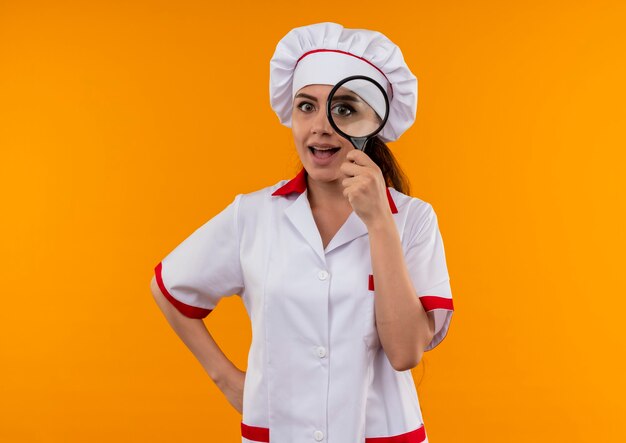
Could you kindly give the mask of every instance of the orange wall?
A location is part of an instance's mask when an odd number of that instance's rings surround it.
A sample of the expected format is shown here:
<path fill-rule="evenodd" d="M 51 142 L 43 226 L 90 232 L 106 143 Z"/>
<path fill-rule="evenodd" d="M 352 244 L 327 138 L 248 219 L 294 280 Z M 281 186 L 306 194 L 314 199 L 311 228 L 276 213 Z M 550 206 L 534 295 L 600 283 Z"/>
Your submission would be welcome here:
<path fill-rule="evenodd" d="M 268 104 L 268 62 L 279 39 L 291 28 L 324 20 L 381 31 L 398 44 L 419 80 L 417 123 L 392 148 L 412 180 L 413 195 L 434 204 L 446 248 L 455 308 L 449 335 L 413 370 L 431 443 L 626 441 L 622 427 L 624 382 L 625 238 L 626 56 L 626 2 L 588 1 L 357 2 L 258 2 L 144 1 L 39 2 L 0 1 L 0 163 L 3 302 L 0 317 L 0 442 L 101 442 L 239 441 L 239 416 L 172 331 L 151 297 L 149 283 L 154 265 L 201 224 L 229 203 L 237 193 L 252 191 L 296 174 L 297 158 L 289 129 L 281 126 Z M 245 370 L 251 331 L 242 303 L 235 297 L 226 299 L 206 321 L 216 340 L 236 365 Z"/>

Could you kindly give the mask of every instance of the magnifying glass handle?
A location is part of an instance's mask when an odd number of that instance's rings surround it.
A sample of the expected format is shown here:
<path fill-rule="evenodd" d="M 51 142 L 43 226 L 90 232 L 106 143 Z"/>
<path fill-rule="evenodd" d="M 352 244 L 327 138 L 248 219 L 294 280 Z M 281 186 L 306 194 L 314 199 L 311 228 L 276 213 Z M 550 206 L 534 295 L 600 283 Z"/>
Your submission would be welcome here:
<path fill-rule="evenodd" d="M 365 151 L 365 149 L 368 139 L 367 137 L 350 137 L 350 139 L 355 148 L 361 150 L 361 151 Z"/>

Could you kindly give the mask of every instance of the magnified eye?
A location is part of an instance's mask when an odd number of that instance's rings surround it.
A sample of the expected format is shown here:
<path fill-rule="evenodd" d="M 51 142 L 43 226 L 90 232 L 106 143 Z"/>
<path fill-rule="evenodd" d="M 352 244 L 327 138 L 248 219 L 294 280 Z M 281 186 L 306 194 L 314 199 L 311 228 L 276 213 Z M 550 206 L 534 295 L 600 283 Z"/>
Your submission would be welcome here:
<path fill-rule="evenodd" d="M 331 109 L 334 114 L 335 114 L 341 117 L 347 117 L 351 115 L 355 112 L 354 108 L 346 104 L 340 103 L 335 105 Z"/>

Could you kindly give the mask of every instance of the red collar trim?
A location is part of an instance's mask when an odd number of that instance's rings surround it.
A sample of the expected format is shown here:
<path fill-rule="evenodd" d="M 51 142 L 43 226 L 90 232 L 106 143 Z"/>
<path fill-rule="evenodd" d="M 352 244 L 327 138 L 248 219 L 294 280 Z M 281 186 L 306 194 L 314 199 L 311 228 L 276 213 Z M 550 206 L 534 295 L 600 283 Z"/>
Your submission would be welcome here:
<path fill-rule="evenodd" d="M 306 171 L 303 167 L 300 172 L 292 179 L 287 183 L 278 189 L 272 194 L 273 196 L 280 195 L 288 195 L 292 193 L 296 193 L 300 194 L 307 189 L 306 180 Z"/>
<path fill-rule="evenodd" d="M 284 185 L 276 190 L 271 196 L 284 196 L 293 193 L 301 194 L 303 192 L 307 189 L 306 178 L 306 171 L 304 167 L 297 175 Z M 386 190 L 389 203 L 391 211 L 394 214 L 398 213 L 398 211 L 394 201 L 388 187 Z"/>

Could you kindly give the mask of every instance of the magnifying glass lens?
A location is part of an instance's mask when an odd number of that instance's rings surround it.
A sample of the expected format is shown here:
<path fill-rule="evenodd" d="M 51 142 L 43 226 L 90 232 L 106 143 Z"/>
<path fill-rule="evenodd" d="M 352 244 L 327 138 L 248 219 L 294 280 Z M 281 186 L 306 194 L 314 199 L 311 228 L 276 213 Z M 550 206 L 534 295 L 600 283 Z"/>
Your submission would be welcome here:
<path fill-rule="evenodd" d="M 364 137 L 376 132 L 382 127 L 386 111 L 386 102 L 384 94 L 375 83 L 363 79 L 354 79 L 343 83 L 335 92 L 330 101 L 330 116 L 338 128 L 347 135 L 353 137 Z"/>
<path fill-rule="evenodd" d="M 387 94 L 381 85 L 372 78 L 361 75 L 356 75 L 345 78 L 336 84 L 330 92 L 326 105 L 326 113 L 332 127 L 343 137 L 350 141 L 355 148 L 360 150 L 365 151 L 368 142 L 382 130 L 387 120 L 389 112 L 389 100 Z"/>

